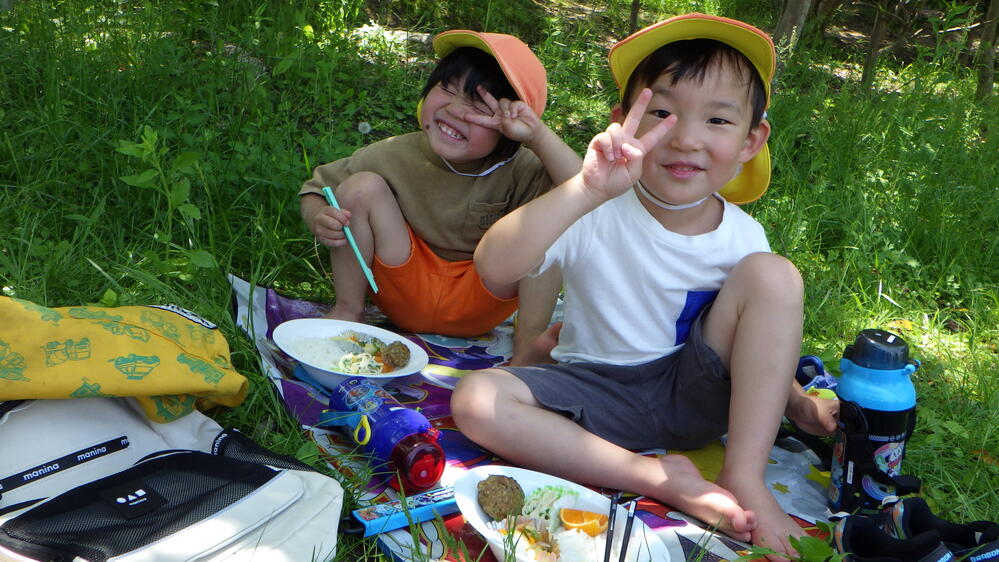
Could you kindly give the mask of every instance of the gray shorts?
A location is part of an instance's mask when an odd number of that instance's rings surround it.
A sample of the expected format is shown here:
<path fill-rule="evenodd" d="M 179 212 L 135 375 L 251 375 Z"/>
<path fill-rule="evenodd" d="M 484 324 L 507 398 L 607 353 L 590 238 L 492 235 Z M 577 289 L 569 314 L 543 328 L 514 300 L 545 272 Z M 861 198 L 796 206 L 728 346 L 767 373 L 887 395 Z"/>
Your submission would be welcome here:
<path fill-rule="evenodd" d="M 592 433 L 627 449 L 666 448 L 685 450 L 701 447 L 726 433 L 731 387 L 729 373 L 716 353 L 704 343 L 702 332 L 703 313 L 692 325 L 688 339 L 681 349 L 670 355 L 639 365 L 623 366 L 598 363 L 579 363 L 522 367 L 501 367 L 527 384 L 537 401 L 546 408 L 565 415 Z"/>

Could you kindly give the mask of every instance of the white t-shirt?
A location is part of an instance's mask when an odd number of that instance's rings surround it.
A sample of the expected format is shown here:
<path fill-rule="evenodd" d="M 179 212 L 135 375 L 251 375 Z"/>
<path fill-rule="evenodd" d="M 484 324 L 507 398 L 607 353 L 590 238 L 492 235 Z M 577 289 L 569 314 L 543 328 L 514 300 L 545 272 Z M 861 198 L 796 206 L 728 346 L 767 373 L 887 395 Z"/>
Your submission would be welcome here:
<path fill-rule="evenodd" d="M 564 283 L 564 325 L 552 357 L 560 362 L 597 362 L 626 365 L 643 363 L 676 351 L 685 340 L 691 324 L 705 304 L 713 299 L 736 263 L 750 253 L 771 251 L 762 226 L 737 206 L 724 201 L 723 219 L 716 231 L 694 236 L 681 235 L 667 230 L 642 205 L 633 189 L 579 218 L 547 251 L 543 262 L 533 274 L 537 275 L 553 265 L 561 266 Z"/>

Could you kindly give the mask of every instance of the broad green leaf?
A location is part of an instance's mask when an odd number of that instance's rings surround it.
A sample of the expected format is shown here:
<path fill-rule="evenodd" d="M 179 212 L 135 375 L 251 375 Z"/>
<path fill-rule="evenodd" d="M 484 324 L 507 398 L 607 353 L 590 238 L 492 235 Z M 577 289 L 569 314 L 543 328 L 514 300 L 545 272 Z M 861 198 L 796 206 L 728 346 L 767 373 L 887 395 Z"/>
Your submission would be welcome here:
<path fill-rule="evenodd" d="M 172 206 L 176 207 L 185 202 L 190 197 L 190 181 L 186 178 L 181 178 L 174 183 L 169 194 L 170 202 Z"/>
<path fill-rule="evenodd" d="M 73 245 L 67 240 L 63 239 L 63 240 L 58 241 L 50 253 L 55 256 L 60 256 L 68 254 L 72 251 Z"/>
<path fill-rule="evenodd" d="M 154 233 L 153 238 L 156 241 L 164 244 L 169 246 L 172 240 L 172 235 L 168 232 L 162 231 L 158 231 Z"/>
<path fill-rule="evenodd" d="M 197 267 L 204 268 L 208 268 L 215 267 L 217 264 L 213 256 L 208 251 L 196 249 L 194 250 L 184 250 L 191 263 Z"/>
<path fill-rule="evenodd" d="M 173 164 L 173 169 L 177 171 L 184 172 L 191 171 L 200 158 L 200 154 L 192 151 L 188 151 L 180 154 L 175 160 Z"/>
<path fill-rule="evenodd" d="M 142 139 L 144 144 L 148 150 L 149 154 L 155 152 L 155 148 L 158 141 L 158 132 L 148 125 L 145 125 L 143 129 Z"/>
<path fill-rule="evenodd" d="M 274 68 L 273 73 L 274 76 L 278 76 L 282 74 L 287 71 L 294 62 L 294 58 L 285 58 L 280 61 Z"/>
<path fill-rule="evenodd" d="M 119 140 L 115 148 L 116 151 L 133 157 L 142 158 L 145 156 L 145 151 L 142 144 L 124 140 Z"/>
<path fill-rule="evenodd" d="M 101 298 L 99 302 L 101 306 L 108 307 L 114 307 L 118 306 L 119 302 L 119 298 L 117 293 L 113 290 L 109 288 L 104 293 Z"/>
<path fill-rule="evenodd" d="M 801 560 L 816 561 L 823 561 L 828 559 L 836 554 L 831 545 L 820 539 L 809 536 L 804 536 L 799 539 L 791 538 L 791 543 L 799 553 Z"/>
<path fill-rule="evenodd" d="M 27 249 L 27 255 L 33 257 L 48 256 L 51 252 L 51 244 L 47 242 L 43 241 L 44 242 L 34 243 L 30 244 Z"/>
<path fill-rule="evenodd" d="M 169 264 L 165 262 L 152 250 L 146 250 L 141 253 L 146 260 L 152 265 L 156 272 L 162 275 L 170 274 L 171 270 Z"/>
<path fill-rule="evenodd" d="M 158 174 L 155 169 L 149 169 L 139 174 L 124 176 L 118 178 L 129 185 L 140 187 L 153 188 L 156 186 L 154 181 Z"/>
<path fill-rule="evenodd" d="M 182 214 L 195 220 L 200 220 L 202 216 L 200 209 L 194 205 L 189 203 L 184 203 L 178 206 L 178 211 L 182 213 Z"/>
<path fill-rule="evenodd" d="M 949 420 L 942 423 L 943 427 L 947 429 L 951 433 L 958 436 L 968 438 L 968 433 L 966 429 L 955 421 Z"/>

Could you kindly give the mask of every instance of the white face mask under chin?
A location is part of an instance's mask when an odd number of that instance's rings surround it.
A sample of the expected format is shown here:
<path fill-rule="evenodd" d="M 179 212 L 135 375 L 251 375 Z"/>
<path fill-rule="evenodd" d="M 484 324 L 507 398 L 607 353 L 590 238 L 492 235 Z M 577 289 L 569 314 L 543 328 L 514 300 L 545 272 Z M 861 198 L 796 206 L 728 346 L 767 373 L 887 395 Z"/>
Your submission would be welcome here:
<path fill-rule="evenodd" d="M 511 157 L 495 164 L 483 172 L 477 173 L 466 173 L 460 172 L 453 167 L 452 164 L 442 157 L 440 158 L 452 172 L 458 175 L 469 177 L 482 177 L 487 175 L 511 161 L 513 157 Z"/>
<path fill-rule="evenodd" d="M 661 208 L 668 210 L 682 210 L 696 207 L 700 205 L 712 195 L 709 195 L 697 201 L 685 204 L 673 204 L 663 201 L 656 197 L 647 190 L 640 180 L 636 184 L 640 193 L 651 203 Z"/>

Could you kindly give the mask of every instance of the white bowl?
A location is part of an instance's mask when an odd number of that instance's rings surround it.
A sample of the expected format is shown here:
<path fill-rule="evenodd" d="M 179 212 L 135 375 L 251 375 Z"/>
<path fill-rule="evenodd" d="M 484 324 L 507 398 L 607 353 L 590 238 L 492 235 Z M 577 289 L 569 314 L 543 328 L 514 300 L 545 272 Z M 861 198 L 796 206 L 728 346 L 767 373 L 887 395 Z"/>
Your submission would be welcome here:
<path fill-rule="evenodd" d="M 428 363 L 428 355 L 422 348 L 408 339 L 390 331 L 366 324 L 323 318 L 307 318 L 287 321 L 275 327 L 272 337 L 276 345 L 285 353 L 300 363 L 315 380 L 324 386 L 331 389 L 351 377 L 360 376 L 370 379 L 377 384 L 382 384 L 388 380 L 412 374 L 421 371 Z M 410 360 L 406 365 L 398 368 L 389 373 L 374 375 L 359 375 L 341 372 L 332 368 L 343 352 L 336 341 L 329 339 L 348 331 L 352 331 L 374 337 L 388 344 L 398 341 L 406 345 L 410 352 Z"/>
<path fill-rule="evenodd" d="M 494 465 L 474 467 L 458 477 L 453 486 L 457 505 L 465 519 L 483 537 L 498 560 L 505 560 L 505 549 L 502 535 L 490 524 L 491 519 L 480 507 L 477 500 L 477 484 L 491 475 L 496 474 L 514 478 L 522 488 L 526 496 L 536 489 L 545 486 L 562 486 L 578 493 L 573 508 L 602 513 L 609 511 L 609 498 L 578 484 L 542 473 L 514 467 Z M 661 538 L 636 516 L 633 524 L 628 550 L 638 562 L 668 562 L 670 558 L 668 551 Z M 615 518 L 614 542 L 619 546 L 622 539 L 627 518 L 627 510 L 619 504 Z M 530 562 L 527 558 L 517 555 L 517 562 Z"/>

